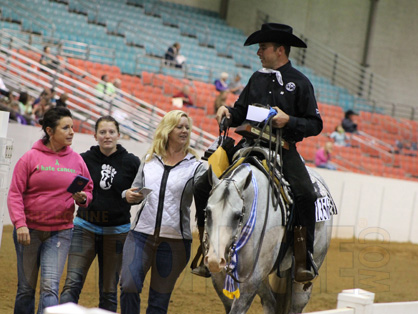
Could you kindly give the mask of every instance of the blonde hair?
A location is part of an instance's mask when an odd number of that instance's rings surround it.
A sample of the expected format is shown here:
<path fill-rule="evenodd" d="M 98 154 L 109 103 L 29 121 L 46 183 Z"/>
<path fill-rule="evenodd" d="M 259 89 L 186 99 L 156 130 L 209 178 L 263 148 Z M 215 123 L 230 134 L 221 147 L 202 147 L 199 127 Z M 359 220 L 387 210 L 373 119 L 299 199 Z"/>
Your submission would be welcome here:
<path fill-rule="evenodd" d="M 147 162 L 151 160 L 154 154 L 158 155 L 165 159 L 166 155 L 166 152 L 168 144 L 168 137 L 171 132 L 179 123 L 182 117 L 186 117 L 188 120 L 189 128 L 189 132 L 187 141 L 184 147 L 184 152 L 185 154 L 189 153 L 193 154 L 197 158 L 199 158 L 196 152 L 190 146 L 190 141 L 192 126 L 192 121 L 186 112 L 179 110 L 172 110 L 165 115 L 158 125 L 154 134 L 154 138 L 151 146 L 147 153 L 147 157 L 145 161 Z"/>

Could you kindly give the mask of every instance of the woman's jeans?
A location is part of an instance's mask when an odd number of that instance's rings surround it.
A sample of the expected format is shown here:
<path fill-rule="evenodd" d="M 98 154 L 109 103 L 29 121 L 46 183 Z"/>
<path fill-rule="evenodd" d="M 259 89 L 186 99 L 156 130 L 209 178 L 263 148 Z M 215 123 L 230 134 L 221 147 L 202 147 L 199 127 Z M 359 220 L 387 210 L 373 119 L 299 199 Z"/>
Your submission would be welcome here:
<path fill-rule="evenodd" d="M 151 269 L 151 279 L 148 300 L 147 314 L 163 313 L 167 313 L 170 298 L 177 279 L 189 261 L 191 246 L 191 240 L 161 238 L 141 233 L 134 231 L 130 231 L 125 242 L 123 253 L 123 259 L 121 275 L 121 310 L 122 314 L 138 314 L 140 311 L 140 294 L 142 290 L 147 272 Z"/>
<path fill-rule="evenodd" d="M 72 233 L 73 229 L 69 229 L 58 231 L 42 231 L 30 229 L 30 244 L 25 246 L 17 242 L 17 238 L 16 229 L 14 229 L 13 236 L 17 256 L 18 286 L 14 311 L 15 314 L 30 313 L 34 313 L 35 301 L 35 294 L 39 269 L 41 269 L 40 282 L 40 297 L 38 309 L 38 314 L 42 314 L 46 307 L 58 304 L 58 293 L 60 280 L 67 257 L 71 241 Z"/>
<path fill-rule="evenodd" d="M 97 254 L 98 257 L 99 271 L 99 308 L 105 309 L 114 312 L 117 310 L 117 289 L 122 261 L 122 252 L 127 233 L 103 235 L 92 232 L 78 226 L 75 226 L 68 259 L 67 270 L 67 276 L 63 290 L 60 297 L 60 304 L 70 302 L 77 303 L 88 272 L 91 265 Z"/>

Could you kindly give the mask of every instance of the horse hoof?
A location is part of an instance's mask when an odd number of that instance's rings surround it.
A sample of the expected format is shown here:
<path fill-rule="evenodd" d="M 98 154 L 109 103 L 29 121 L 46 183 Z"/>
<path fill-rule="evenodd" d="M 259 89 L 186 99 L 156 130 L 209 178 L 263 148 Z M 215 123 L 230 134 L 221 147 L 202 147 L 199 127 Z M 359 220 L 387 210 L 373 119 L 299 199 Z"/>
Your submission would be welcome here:
<path fill-rule="evenodd" d="M 202 265 L 197 267 L 193 269 L 192 269 L 191 273 L 199 276 L 207 278 L 211 277 L 211 273 L 209 271 L 206 266 Z"/>

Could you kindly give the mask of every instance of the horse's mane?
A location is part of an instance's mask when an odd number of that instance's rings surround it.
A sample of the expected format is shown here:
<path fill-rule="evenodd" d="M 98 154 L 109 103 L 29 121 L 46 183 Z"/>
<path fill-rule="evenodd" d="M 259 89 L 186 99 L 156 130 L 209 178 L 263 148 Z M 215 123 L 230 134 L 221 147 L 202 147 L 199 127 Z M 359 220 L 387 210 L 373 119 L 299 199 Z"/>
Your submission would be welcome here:
<path fill-rule="evenodd" d="M 246 165 L 247 164 L 240 164 L 232 171 L 228 173 L 227 174 L 226 176 L 222 178 L 218 185 L 222 182 L 226 183 L 225 184 L 225 186 L 222 192 L 223 192 L 222 197 L 225 199 L 229 197 L 230 193 L 229 189 L 233 180 L 234 180 L 234 177 L 239 174 L 242 170 L 247 168 Z"/>

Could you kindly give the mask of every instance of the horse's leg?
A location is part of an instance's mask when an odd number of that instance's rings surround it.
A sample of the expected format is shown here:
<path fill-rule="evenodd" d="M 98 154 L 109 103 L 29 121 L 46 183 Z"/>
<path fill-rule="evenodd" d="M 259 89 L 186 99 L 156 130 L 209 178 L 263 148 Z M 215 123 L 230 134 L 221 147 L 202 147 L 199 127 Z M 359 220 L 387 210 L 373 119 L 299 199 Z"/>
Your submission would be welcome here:
<path fill-rule="evenodd" d="M 212 282 L 215 290 L 224 306 L 225 310 L 226 313 L 230 313 L 231 308 L 232 306 L 233 300 L 230 299 L 226 297 L 223 293 L 224 284 L 225 280 L 225 274 L 226 273 L 223 272 L 219 273 L 212 273 L 211 276 Z"/>
<path fill-rule="evenodd" d="M 240 298 L 238 299 L 234 299 L 234 302 L 232 303 L 232 307 L 229 313 L 232 314 L 238 314 L 247 313 L 258 291 L 258 288 L 256 287 L 251 283 L 241 283 L 240 286 Z"/>
<path fill-rule="evenodd" d="M 263 312 L 266 314 L 275 313 L 276 302 L 275 297 L 270 286 L 269 282 L 269 278 L 266 278 L 261 284 L 257 292 L 257 293 L 260 297 L 262 306 L 263 306 Z"/>
<path fill-rule="evenodd" d="M 312 290 L 313 284 L 306 288 L 304 284 L 294 282 L 293 285 L 292 300 L 290 309 L 289 314 L 300 313 L 302 313 L 303 310 L 306 306 L 310 299 L 311 294 Z"/>
<path fill-rule="evenodd" d="M 278 277 L 274 272 L 270 277 L 270 285 L 276 301 L 276 305 L 275 314 L 288 314 L 290 309 L 292 298 L 292 288 L 291 269 L 283 272 L 284 277 Z"/>

